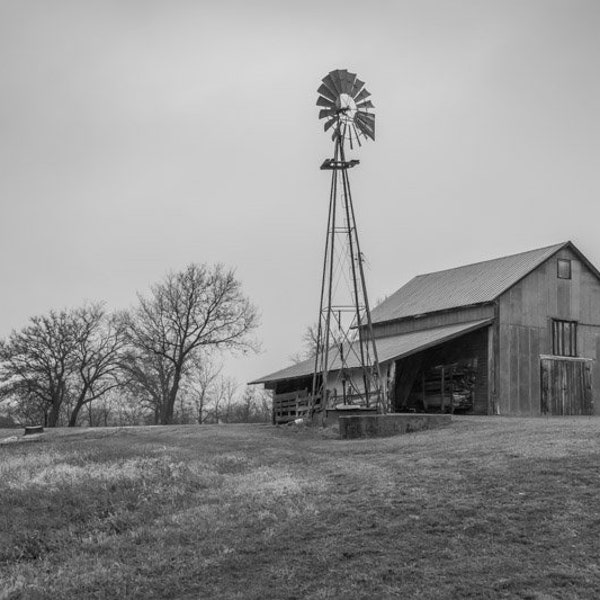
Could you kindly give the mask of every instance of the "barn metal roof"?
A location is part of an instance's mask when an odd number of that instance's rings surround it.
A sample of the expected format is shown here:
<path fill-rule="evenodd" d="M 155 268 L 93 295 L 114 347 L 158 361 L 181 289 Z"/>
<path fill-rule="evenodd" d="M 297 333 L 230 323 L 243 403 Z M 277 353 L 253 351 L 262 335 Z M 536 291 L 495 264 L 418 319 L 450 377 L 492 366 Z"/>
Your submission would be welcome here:
<path fill-rule="evenodd" d="M 489 324 L 491 320 L 487 319 L 435 328 L 376 339 L 378 358 L 380 363 L 401 358 L 460 336 Z M 314 368 L 314 357 L 251 382 L 251 384 L 266 383 L 311 376 Z M 349 368 L 357 368 L 359 364 L 355 354 L 347 352 Z M 336 371 L 340 369 L 339 355 L 333 359 L 330 371 Z"/>
<path fill-rule="evenodd" d="M 570 241 L 521 253 L 450 269 L 421 275 L 415 277 L 372 310 L 372 322 L 378 323 L 434 312 L 493 301 L 500 295 L 559 250 L 568 245 L 580 254 Z"/>

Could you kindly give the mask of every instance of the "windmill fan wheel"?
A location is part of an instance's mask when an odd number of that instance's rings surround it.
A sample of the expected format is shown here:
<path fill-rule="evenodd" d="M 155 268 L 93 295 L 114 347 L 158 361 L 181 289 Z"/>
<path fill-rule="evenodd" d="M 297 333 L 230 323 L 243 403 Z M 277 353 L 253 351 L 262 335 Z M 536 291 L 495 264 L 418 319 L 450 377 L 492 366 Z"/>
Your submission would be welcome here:
<path fill-rule="evenodd" d="M 368 98 L 371 94 L 366 90 L 364 82 L 358 79 L 357 75 L 344 69 L 331 71 L 322 81 L 321 85 L 318 89 L 319 96 L 316 105 L 322 107 L 319 113 L 319 119 L 325 119 L 324 128 L 326 132 L 333 127 L 333 139 L 339 137 L 343 140 L 348 140 L 352 148 L 355 141 L 361 146 L 361 140 L 366 138 L 375 139 L 375 114 L 369 111 L 375 108 Z"/>

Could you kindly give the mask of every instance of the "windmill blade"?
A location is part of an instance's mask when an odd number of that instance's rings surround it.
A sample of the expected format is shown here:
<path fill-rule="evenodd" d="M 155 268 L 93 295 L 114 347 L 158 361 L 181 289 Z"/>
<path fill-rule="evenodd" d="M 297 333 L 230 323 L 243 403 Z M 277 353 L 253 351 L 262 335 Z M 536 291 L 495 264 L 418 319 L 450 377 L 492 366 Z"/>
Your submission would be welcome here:
<path fill-rule="evenodd" d="M 369 109 L 373 109 L 375 108 L 371 101 L 372 100 L 367 100 L 360 103 L 357 103 L 357 108 L 361 110 Z"/>
<path fill-rule="evenodd" d="M 352 88 L 353 82 L 356 75 L 348 72 L 347 70 L 341 70 L 339 73 L 342 85 L 342 92 L 349 95 Z"/>
<path fill-rule="evenodd" d="M 339 96 L 339 92 L 337 88 L 335 83 L 332 78 L 332 74 L 330 72 L 322 81 L 324 87 L 328 89 L 330 94 L 334 100 Z"/>
<path fill-rule="evenodd" d="M 354 149 L 353 142 L 355 142 L 360 148 L 361 146 L 360 135 L 358 130 L 357 129 L 356 124 L 352 123 L 349 127 L 349 137 L 350 145 L 351 149 Z"/>
<path fill-rule="evenodd" d="M 357 78 L 356 78 L 353 85 L 352 89 L 350 93 L 353 99 L 356 99 L 356 97 L 359 92 L 363 87 L 365 83 Z"/>
<path fill-rule="evenodd" d="M 345 91 L 348 95 L 352 96 L 352 91 L 354 87 L 357 76 L 355 73 L 346 72 L 346 87 Z"/>
<path fill-rule="evenodd" d="M 368 91 L 367 91 L 365 87 L 354 99 L 357 104 L 371 95 Z"/>
<path fill-rule="evenodd" d="M 335 90 L 336 94 L 336 99 L 341 93 L 341 82 L 338 75 L 338 71 L 332 71 L 324 78 L 323 82 L 331 89 Z"/>
<path fill-rule="evenodd" d="M 339 81 L 340 85 L 340 92 L 343 93 L 347 93 L 346 89 L 347 85 L 347 79 L 348 71 L 344 69 L 336 71 L 336 75 Z"/>
<path fill-rule="evenodd" d="M 320 95 L 316 103 L 318 105 L 316 106 L 321 106 L 329 108 L 334 108 L 335 106 L 335 101 L 333 101 L 328 98 Z"/>
<path fill-rule="evenodd" d="M 336 116 L 327 121 L 324 126 L 324 131 L 328 131 L 335 123 L 337 120 Z"/>
<path fill-rule="evenodd" d="M 335 109 L 334 108 L 331 108 L 327 109 L 321 109 L 319 112 L 319 119 L 321 119 L 327 117 L 335 116 L 337 114 Z"/>
<path fill-rule="evenodd" d="M 357 123 L 357 127 L 362 134 L 366 137 L 372 139 L 374 142 L 375 138 L 375 133 L 373 129 L 366 125 L 361 123 Z"/>
<path fill-rule="evenodd" d="M 375 126 L 375 115 L 372 113 L 365 112 L 361 110 L 357 110 L 354 116 L 354 120 L 364 123 L 368 123 L 370 125 L 374 128 Z"/>
<path fill-rule="evenodd" d="M 357 112 L 355 116 L 355 122 L 359 130 L 366 136 L 374 140 L 375 138 L 375 115 L 370 113 Z"/>
<path fill-rule="evenodd" d="M 359 147 L 363 146 L 362 145 L 360 138 L 360 136 L 356 128 L 356 124 L 354 127 L 354 132 L 356 137 L 356 141 L 357 141 Z"/>
<path fill-rule="evenodd" d="M 362 126 L 358 126 L 362 134 L 367 138 L 369 138 L 374 141 L 375 139 L 375 135 L 374 131 Z"/>
<path fill-rule="evenodd" d="M 359 126 L 362 125 L 369 128 L 374 132 L 375 126 L 375 115 L 371 113 L 365 113 L 358 111 L 355 116 L 355 121 Z"/>
<path fill-rule="evenodd" d="M 336 84 L 340 94 L 344 92 L 343 88 L 344 84 L 344 73 L 348 71 L 340 70 L 339 69 L 333 72 L 333 80 L 334 80 Z"/>
<path fill-rule="evenodd" d="M 353 144 L 359 147 L 362 145 L 360 139 L 361 135 L 355 123 L 349 124 L 349 136 L 350 146 L 353 150 Z"/>
<path fill-rule="evenodd" d="M 317 92 L 323 96 L 329 99 L 333 102 L 335 102 L 337 95 L 334 89 L 327 86 L 326 81 L 324 77 L 322 85 L 318 88 Z"/>

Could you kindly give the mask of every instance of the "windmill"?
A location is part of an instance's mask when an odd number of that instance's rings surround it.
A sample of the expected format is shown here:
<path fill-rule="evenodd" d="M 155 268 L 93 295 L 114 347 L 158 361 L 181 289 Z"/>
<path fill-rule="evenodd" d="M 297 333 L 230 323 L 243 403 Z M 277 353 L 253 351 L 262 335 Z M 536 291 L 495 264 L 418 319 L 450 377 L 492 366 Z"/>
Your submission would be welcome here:
<path fill-rule="evenodd" d="M 331 171 L 331 183 L 320 300 L 310 413 L 314 416 L 315 410 L 337 406 L 359 406 L 385 412 L 385 401 L 371 319 L 365 280 L 363 255 L 360 248 L 348 172 L 360 162 L 356 159 L 348 160 L 346 154 L 347 144 L 352 151 L 367 139 L 375 140 L 375 117 L 369 93 L 356 75 L 345 70 L 334 70 L 327 75 L 318 89 L 319 118 L 325 120 L 324 129 L 332 132 L 334 147 L 333 157 L 324 161 L 320 169 Z"/>

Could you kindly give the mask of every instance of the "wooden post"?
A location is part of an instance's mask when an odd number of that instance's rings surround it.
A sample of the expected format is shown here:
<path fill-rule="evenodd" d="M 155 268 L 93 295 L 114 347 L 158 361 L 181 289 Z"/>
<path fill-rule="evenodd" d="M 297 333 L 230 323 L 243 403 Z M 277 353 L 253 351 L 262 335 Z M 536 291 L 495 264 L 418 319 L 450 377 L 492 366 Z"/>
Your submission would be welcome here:
<path fill-rule="evenodd" d="M 487 370 L 487 414 L 490 415 L 496 414 L 497 410 L 497 384 L 496 361 L 498 347 L 497 322 L 497 318 L 488 328 L 488 338 L 487 351 L 488 355 Z M 475 407 L 475 395 L 473 391 L 473 407 Z"/>
<path fill-rule="evenodd" d="M 445 405 L 445 368 L 443 365 L 441 368 L 441 401 L 440 412 L 444 413 Z"/>

